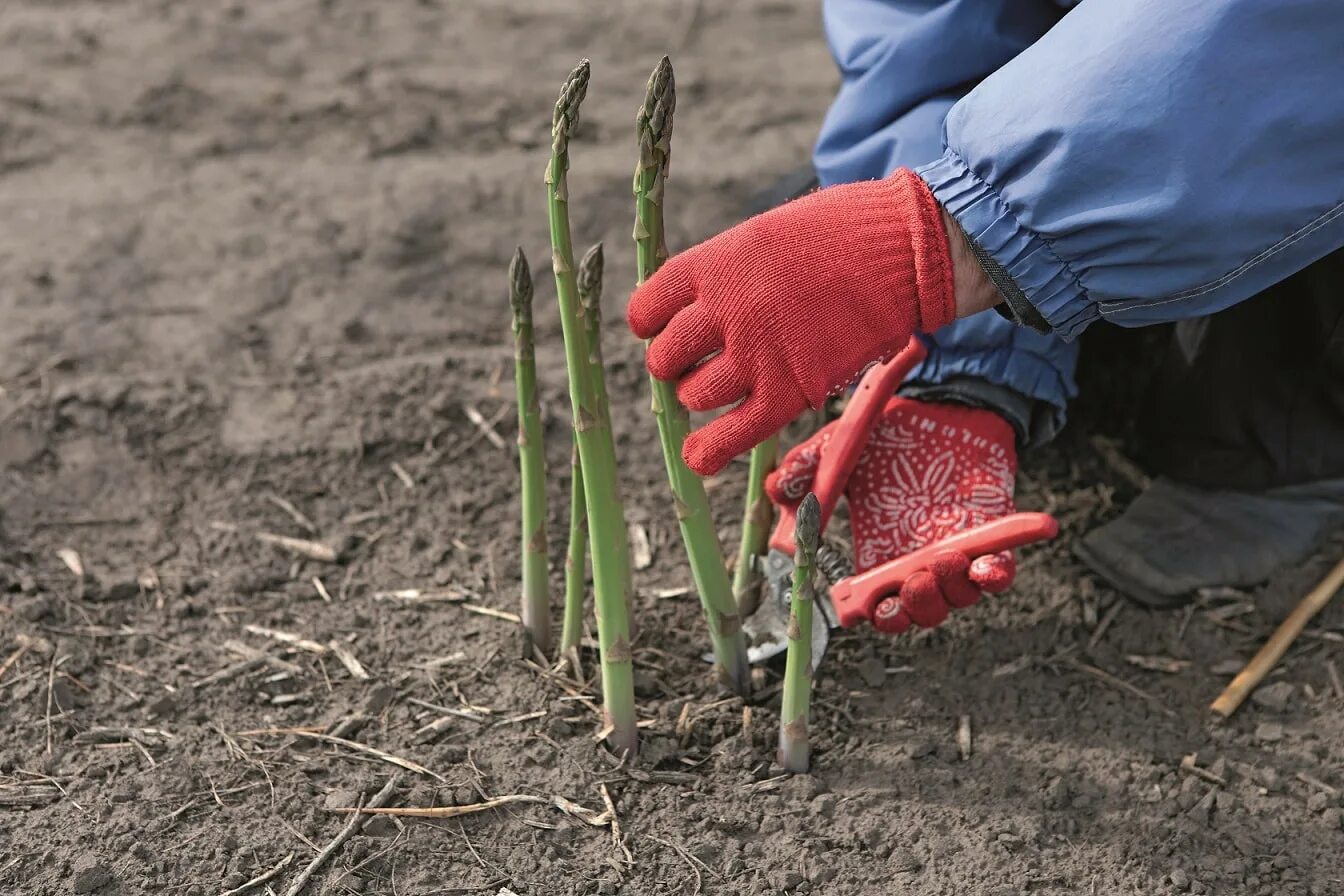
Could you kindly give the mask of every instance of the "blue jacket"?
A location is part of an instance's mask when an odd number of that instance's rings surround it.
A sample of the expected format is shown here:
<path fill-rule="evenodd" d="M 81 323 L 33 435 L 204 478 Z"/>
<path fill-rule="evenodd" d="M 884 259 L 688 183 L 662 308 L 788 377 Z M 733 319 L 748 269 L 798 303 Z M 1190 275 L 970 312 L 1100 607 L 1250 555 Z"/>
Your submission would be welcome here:
<path fill-rule="evenodd" d="M 981 376 L 1058 407 L 1073 393 L 1074 338 L 1099 318 L 1132 327 L 1208 314 L 1237 303 L 1344 245 L 1344 7 L 1331 0 L 1088 0 L 1075 4 L 1039 0 L 825 0 L 825 29 L 844 81 L 817 142 L 814 161 L 823 185 L 879 177 L 901 166 L 915 167 L 963 229 L 1013 278 L 1048 335 L 1014 325 L 991 313 L 976 315 L 935 335 L 936 348 L 919 377 Z"/>

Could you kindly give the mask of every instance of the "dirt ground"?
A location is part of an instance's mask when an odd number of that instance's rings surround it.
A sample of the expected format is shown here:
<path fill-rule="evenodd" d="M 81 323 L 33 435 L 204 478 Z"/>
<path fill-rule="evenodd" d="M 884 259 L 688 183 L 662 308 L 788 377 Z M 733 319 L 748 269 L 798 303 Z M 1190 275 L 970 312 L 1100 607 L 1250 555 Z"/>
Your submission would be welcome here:
<path fill-rule="evenodd" d="M 842 639 L 819 678 L 815 774 L 786 779 L 771 768 L 778 696 L 772 671 L 745 728 L 742 703 L 716 692 L 697 656 L 706 640 L 668 505 L 638 348 L 619 322 L 633 267 L 630 245 L 633 114 L 657 57 L 672 54 L 681 93 L 668 205 L 674 250 L 732 223 L 753 191 L 804 160 L 836 81 L 813 2 L 548 2 L 497 0 L 190 2 L 5 0 L 0 30 L 0 893 L 219 894 L 289 862 L 252 893 L 285 893 L 348 821 L 338 813 L 400 777 L 388 799 L 396 806 L 462 805 L 505 795 L 561 796 L 597 813 L 609 793 L 620 826 L 592 826 L 547 804 L 517 803 L 453 820 L 370 821 L 317 871 L 306 893 L 688 893 L 965 894 L 1344 894 L 1341 821 L 1344 611 L 1326 612 L 1255 701 L 1222 726 L 1207 721 L 1206 704 L 1326 566 L 1324 556 L 1256 593 L 1207 593 L 1191 610 L 1151 614 L 1122 603 L 1071 559 L 1068 542 L 1125 506 L 1137 485 L 1096 446 L 1098 434 L 1124 438 L 1122 399 L 1088 393 L 1059 443 L 1025 459 L 1020 503 L 1058 513 L 1066 531 L 1057 544 L 1026 553 L 1018 587 L 928 635 L 889 640 L 861 631 Z M 645 748 L 637 766 L 619 769 L 595 743 L 594 683 L 576 689 L 520 659 L 513 625 L 466 608 L 517 609 L 515 459 L 467 418 L 479 411 L 507 445 L 513 438 L 505 263 L 519 242 L 535 262 L 548 258 L 541 178 L 555 89 L 581 55 L 594 61 L 570 182 L 577 243 L 607 242 L 606 340 L 629 517 L 649 533 L 655 561 L 638 575 L 636 663 Z M 555 534 L 566 511 L 568 438 L 554 294 L 539 263 L 538 321 Z M 710 483 L 726 546 L 734 543 L 744 466 Z M 332 563 L 258 540 L 260 532 L 321 541 L 340 549 Z M 379 598 L 382 591 L 437 588 L 437 603 Z M 1093 372 L 1113 347 L 1103 333 L 1087 344 Z M 955 732 L 968 716 L 974 753 L 960 757 Z M 367 747 L 415 764 L 397 769 Z"/>

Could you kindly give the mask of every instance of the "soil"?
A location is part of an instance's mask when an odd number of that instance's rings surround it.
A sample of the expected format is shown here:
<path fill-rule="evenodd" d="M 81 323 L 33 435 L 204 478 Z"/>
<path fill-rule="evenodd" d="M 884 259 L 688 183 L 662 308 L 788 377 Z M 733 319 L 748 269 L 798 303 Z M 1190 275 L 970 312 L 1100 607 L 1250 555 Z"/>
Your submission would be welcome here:
<path fill-rule="evenodd" d="M 1123 406 L 1095 367 L 1070 429 L 1051 447 L 1025 458 L 1020 503 L 1059 514 L 1064 537 L 1025 555 L 1018 587 L 926 635 L 889 640 L 861 631 L 842 637 L 819 675 L 814 774 L 787 778 L 771 767 L 778 695 L 771 669 L 751 710 L 716 690 L 698 656 L 707 640 L 673 526 L 637 346 L 619 321 L 629 283 L 633 112 L 657 57 L 672 54 L 681 92 L 668 208 L 674 249 L 732 224 L 753 192 L 803 161 L 836 83 L 814 2 L 608 2 L 495 0 L 192 2 L 7 0 L 0 14 L 0 785 L 0 893 L 203 894 L 228 891 L 294 857 L 254 893 L 284 893 L 349 820 L 333 810 L 369 798 L 397 774 L 391 806 L 447 806 L 514 794 L 563 797 L 597 813 L 609 794 L 619 825 L 587 826 L 579 812 L 520 802 L 451 820 L 377 819 L 363 826 L 315 874 L 307 893 L 886 893 L 1344 893 L 1341 646 L 1344 609 L 1323 614 L 1256 698 L 1224 725 L 1207 721 L 1207 704 L 1329 562 L 1324 556 L 1254 593 L 1211 591 L 1189 610 L 1152 614 L 1125 604 L 1071 559 L 1070 541 L 1123 507 L 1138 485 L 1097 449 L 1096 435 L 1125 439 Z M 572 686 L 521 659 L 514 625 L 467 608 L 517 609 L 516 461 L 467 418 L 477 410 L 507 446 L 513 437 L 505 266 L 515 244 L 548 259 L 541 179 L 552 98 L 566 71 L 584 54 L 595 66 L 569 180 L 577 241 L 607 241 L 606 346 L 629 515 L 650 536 L 654 563 L 637 574 L 638 688 L 645 746 L 637 764 L 620 768 L 595 742 L 594 682 Z M 557 558 L 567 495 L 568 424 L 553 294 L 539 265 L 538 321 Z M 735 540 L 744 464 L 710 482 L 726 546 Z M 315 540 L 340 550 L 330 563 L 257 539 L 258 532 Z M 380 599 L 380 591 L 437 588 L 438 602 Z M 1125 359 L 1104 334 L 1089 337 L 1089 357 Z M 969 758 L 956 745 L 962 717 L 974 735 Z M 400 769 L 362 746 L 417 764 Z"/>

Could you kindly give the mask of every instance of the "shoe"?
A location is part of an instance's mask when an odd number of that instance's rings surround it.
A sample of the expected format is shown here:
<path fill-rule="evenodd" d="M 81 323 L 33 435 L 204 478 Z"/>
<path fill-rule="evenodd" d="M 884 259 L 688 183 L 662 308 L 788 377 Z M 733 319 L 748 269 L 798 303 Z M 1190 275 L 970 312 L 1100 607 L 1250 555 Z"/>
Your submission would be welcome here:
<path fill-rule="evenodd" d="M 1115 520 L 1094 530 L 1075 544 L 1074 552 L 1082 562 L 1128 598 L 1149 608 L 1168 609 L 1189 603 L 1198 589 L 1217 586 L 1241 587 L 1259 584 L 1286 566 L 1300 562 L 1310 556 L 1334 530 L 1344 525 L 1344 478 L 1276 488 L 1258 493 L 1205 490 L 1160 477 Z"/>

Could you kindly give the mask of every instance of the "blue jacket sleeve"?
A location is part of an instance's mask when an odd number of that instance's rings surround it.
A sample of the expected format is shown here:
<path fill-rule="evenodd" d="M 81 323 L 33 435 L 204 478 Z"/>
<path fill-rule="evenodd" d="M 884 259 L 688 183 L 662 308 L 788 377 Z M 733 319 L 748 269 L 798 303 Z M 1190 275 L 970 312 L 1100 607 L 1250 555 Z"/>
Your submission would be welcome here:
<path fill-rule="evenodd" d="M 1135 326 L 1209 314 L 1249 297 L 1344 244 L 1344 11 L 1332 0 L 1208 0 L 1178 4 L 1160 0 L 1085 0 L 1046 35 L 969 92 L 946 116 L 943 157 L 920 170 L 937 197 L 1022 292 L 1044 325 L 1070 339 L 1098 318 Z"/>
<path fill-rule="evenodd" d="M 944 116 L 975 83 L 999 68 L 1041 36 L 1060 16 L 1058 4 L 1049 0 L 825 0 L 823 16 L 828 43 L 842 77 L 841 87 L 825 119 L 814 153 L 814 163 L 822 186 L 882 177 L 903 166 L 913 168 L 936 160 L 943 152 L 942 135 Z"/>
<path fill-rule="evenodd" d="M 842 86 L 824 122 L 814 153 L 814 166 L 823 185 L 884 177 L 898 167 L 920 167 L 943 155 L 943 120 L 949 110 L 973 86 L 1031 44 L 1056 23 L 1069 0 L 826 0 L 823 8 L 828 41 L 842 76 Z M 936 398 L 968 379 L 1003 387 L 1031 400 L 1031 419 L 1019 428 L 1030 441 L 1043 441 L 1063 425 L 1067 402 L 1076 392 L 1074 377 L 1078 347 L 1055 336 L 1019 327 L 991 312 L 956 322 L 929 336 L 929 356 L 911 375 L 906 387 Z"/>

